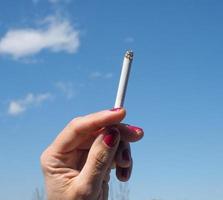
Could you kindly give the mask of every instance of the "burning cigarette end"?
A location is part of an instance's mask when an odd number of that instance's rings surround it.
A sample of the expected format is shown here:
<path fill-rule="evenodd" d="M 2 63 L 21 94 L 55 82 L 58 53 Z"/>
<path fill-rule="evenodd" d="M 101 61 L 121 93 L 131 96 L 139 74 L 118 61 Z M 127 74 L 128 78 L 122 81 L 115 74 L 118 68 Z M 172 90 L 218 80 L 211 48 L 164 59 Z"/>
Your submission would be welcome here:
<path fill-rule="evenodd" d="M 130 49 L 130 51 L 127 51 L 124 57 L 124 59 L 121 74 L 118 89 L 115 104 L 114 108 L 118 108 L 123 107 L 124 103 L 125 96 L 127 88 L 128 81 L 130 73 L 131 66 L 133 58 L 133 53 Z"/>

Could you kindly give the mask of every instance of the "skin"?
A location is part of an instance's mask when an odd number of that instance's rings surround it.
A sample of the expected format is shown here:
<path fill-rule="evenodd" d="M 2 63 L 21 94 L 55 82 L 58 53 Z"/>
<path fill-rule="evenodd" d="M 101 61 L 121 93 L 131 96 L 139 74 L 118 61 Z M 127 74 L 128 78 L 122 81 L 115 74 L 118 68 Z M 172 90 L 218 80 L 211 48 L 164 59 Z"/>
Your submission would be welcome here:
<path fill-rule="evenodd" d="M 124 109 L 114 111 L 106 110 L 81 117 L 73 119 L 62 131 L 48 148 L 41 154 L 41 164 L 44 175 L 48 200 L 108 200 L 108 183 L 109 181 L 111 168 L 115 165 L 117 178 L 121 181 L 126 181 L 130 178 L 132 167 L 132 160 L 129 142 L 134 142 L 140 140 L 143 136 L 143 131 L 134 131 L 124 124 L 120 123 L 124 118 L 126 113 Z M 113 146 L 106 144 L 104 140 L 105 136 L 112 132 L 116 135 Z M 125 155 L 123 159 L 123 153 L 125 150 Z"/>

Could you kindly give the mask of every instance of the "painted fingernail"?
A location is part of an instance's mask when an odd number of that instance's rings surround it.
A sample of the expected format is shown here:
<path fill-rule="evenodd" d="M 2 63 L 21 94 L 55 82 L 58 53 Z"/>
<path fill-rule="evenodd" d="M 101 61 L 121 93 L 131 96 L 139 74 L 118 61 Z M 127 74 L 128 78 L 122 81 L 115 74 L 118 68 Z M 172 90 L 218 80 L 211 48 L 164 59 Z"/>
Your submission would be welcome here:
<path fill-rule="evenodd" d="M 133 131 L 137 133 L 142 133 L 143 131 L 143 129 L 135 126 L 127 125 L 127 129 L 128 128 Z"/>
<path fill-rule="evenodd" d="M 125 161 L 130 161 L 130 153 L 128 149 L 125 149 L 122 153 L 122 159 Z"/>
<path fill-rule="evenodd" d="M 128 178 L 129 176 L 129 168 L 122 168 L 121 173 L 121 174 L 123 178 Z"/>
<path fill-rule="evenodd" d="M 108 128 L 107 131 L 107 132 L 104 136 L 103 140 L 106 145 L 110 147 L 116 146 L 114 145 L 116 144 L 118 139 L 118 135 L 119 133 L 117 129 L 112 128 Z"/>
<path fill-rule="evenodd" d="M 114 112 L 119 111 L 123 108 L 113 108 L 109 110 L 112 111 L 116 111 Z"/>

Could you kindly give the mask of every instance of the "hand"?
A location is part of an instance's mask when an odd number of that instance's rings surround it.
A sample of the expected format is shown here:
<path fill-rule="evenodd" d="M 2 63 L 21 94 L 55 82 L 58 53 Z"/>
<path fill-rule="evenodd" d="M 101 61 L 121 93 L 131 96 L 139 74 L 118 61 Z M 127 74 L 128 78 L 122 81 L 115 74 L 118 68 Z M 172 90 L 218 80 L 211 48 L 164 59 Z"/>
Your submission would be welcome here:
<path fill-rule="evenodd" d="M 119 180 L 123 181 L 127 181 L 130 177 L 132 166 L 132 160 L 130 150 L 129 142 L 133 142 L 142 138 L 143 134 L 142 129 L 120 123 L 125 116 L 125 109 L 115 109 L 111 110 L 107 110 L 81 117 L 73 119 L 57 137 L 53 143 L 44 151 L 41 157 L 41 163 L 45 178 L 48 200 L 108 200 L 108 186 L 110 171 L 114 161 L 116 168 L 116 174 Z"/>

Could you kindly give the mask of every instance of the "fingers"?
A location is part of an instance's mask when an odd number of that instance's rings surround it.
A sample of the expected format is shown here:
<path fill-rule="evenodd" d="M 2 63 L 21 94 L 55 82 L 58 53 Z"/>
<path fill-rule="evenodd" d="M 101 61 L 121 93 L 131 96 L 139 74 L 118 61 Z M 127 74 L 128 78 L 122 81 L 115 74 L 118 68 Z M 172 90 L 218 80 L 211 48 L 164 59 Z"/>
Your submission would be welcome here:
<path fill-rule="evenodd" d="M 109 187 L 108 182 L 103 182 L 102 188 L 103 190 L 103 200 L 108 200 L 109 192 Z"/>
<path fill-rule="evenodd" d="M 108 184 L 110 179 L 110 175 L 111 169 L 109 168 L 106 172 L 106 174 L 103 181 L 102 186 L 103 199 L 102 197 L 103 200 L 108 200 L 109 192 L 109 184 Z"/>
<path fill-rule="evenodd" d="M 116 175 L 119 180 L 123 182 L 124 182 L 128 181 L 131 175 L 132 170 L 132 166 L 128 168 L 126 168 L 116 167 Z"/>
<path fill-rule="evenodd" d="M 115 156 L 115 160 L 116 166 L 125 168 L 130 167 L 132 163 L 131 162 L 132 157 L 131 159 L 131 157 L 130 144 L 124 141 L 120 141 L 120 143 L 117 151 Z"/>
<path fill-rule="evenodd" d="M 131 175 L 133 165 L 133 161 L 131 155 L 131 151 L 129 142 L 135 142 L 139 140 L 143 137 L 144 134 L 143 129 L 140 128 L 135 126 L 123 124 L 119 124 L 121 125 L 118 125 L 118 128 L 121 133 L 121 140 L 118 149 L 116 153 L 115 160 L 116 171 L 116 175 L 119 180 L 124 182 L 128 181 Z"/>
<path fill-rule="evenodd" d="M 117 124 L 112 126 L 115 126 L 118 130 L 119 128 L 121 139 L 122 140 L 126 142 L 135 142 L 141 139 L 143 139 L 142 138 L 144 134 L 143 129 L 142 129 L 138 127 L 121 123 Z M 98 133 L 95 133 L 94 136 L 90 137 L 83 143 L 77 148 L 82 149 L 89 149 L 94 141 L 96 136 L 95 135 L 98 135 Z"/>
<path fill-rule="evenodd" d="M 86 116 L 77 118 L 71 121 L 65 128 L 57 137 L 52 145 L 54 149 L 58 152 L 64 153 L 72 151 L 74 149 L 84 141 L 91 135 L 95 133 L 104 127 L 114 124 L 119 123 L 125 116 L 125 110 L 123 109 L 117 109 L 115 110 L 107 110 L 87 115 Z"/>
<path fill-rule="evenodd" d="M 110 168 L 119 144 L 120 139 L 120 135 L 119 130 L 113 127 L 108 129 L 105 129 L 102 134 L 99 135 L 94 142 L 89 152 L 87 160 L 81 172 L 80 173 L 78 178 L 83 181 L 84 181 L 86 185 L 91 185 L 95 191 L 96 190 L 99 189 L 102 185 L 102 184 L 107 172 Z"/>
<path fill-rule="evenodd" d="M 124 182 L 126 181 L 130 178 L 132 169 L 132 163 L 131 152 L 129 143 L 122 141 L 121 141 L 119 145 L 118 150 L 115 157 L 116 167 L 116 175 L 119 180 Z"/>
<path fill-rule="evenodd" d="M 121 134 L 121 140 L 128 142 L 135 142 L 139 140 L 144 136 L 144 132 L 143 129 L 142 129 L 138 127 L 126 124 L 120 123 L 121 124 L 117 124 L 116 126 L 119 130 Z"/>

